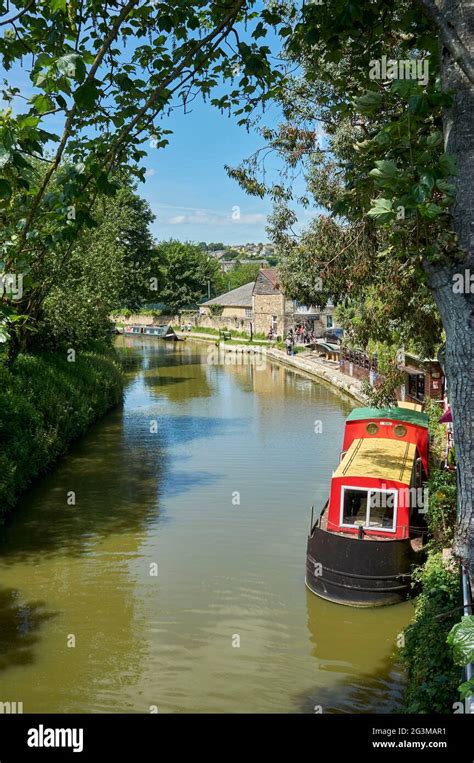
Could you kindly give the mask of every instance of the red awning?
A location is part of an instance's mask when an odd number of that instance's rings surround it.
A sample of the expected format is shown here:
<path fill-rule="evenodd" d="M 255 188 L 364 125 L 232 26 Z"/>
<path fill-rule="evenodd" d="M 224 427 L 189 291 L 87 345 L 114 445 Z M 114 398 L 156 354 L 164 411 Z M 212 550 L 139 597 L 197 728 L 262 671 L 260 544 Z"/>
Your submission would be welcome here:
<path fill-rule="evenodd" d="M 452 411 L 450 407 L 449 406 L 440 418 L 439 417 L 438 423 L 451 423 L 453 419 L 452 418 Z"/>

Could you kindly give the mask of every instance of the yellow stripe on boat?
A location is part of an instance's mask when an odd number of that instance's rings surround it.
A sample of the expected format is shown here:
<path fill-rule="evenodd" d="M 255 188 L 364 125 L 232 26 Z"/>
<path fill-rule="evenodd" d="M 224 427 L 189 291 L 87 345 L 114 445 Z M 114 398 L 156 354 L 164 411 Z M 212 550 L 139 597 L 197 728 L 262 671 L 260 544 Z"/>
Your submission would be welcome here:
<path fill-rule="evenodd" d="M 410 485 L 416 452 L 415 444 L 392 439 L 373 438 L 363 438 L 354 441 L 345 455 L 334 474 L 333 477 L 370 477 L 396 481 L 406 485 Z"/>
<path fill-rule="evenodd" d="M 423 410 L 423 406 L 422 404 L 407 402 L 403 401 L 405 402 L 398 401 L 398 407 L 417 411 L 422 412 Z"/>

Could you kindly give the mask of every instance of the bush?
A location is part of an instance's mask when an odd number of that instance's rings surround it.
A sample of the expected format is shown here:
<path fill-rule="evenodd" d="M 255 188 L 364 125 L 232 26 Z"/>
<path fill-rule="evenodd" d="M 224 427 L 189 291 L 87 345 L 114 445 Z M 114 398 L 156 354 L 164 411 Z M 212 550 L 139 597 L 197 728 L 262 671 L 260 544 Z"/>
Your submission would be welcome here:
<path fill-rule="evenodd" d="M 440 463 L 443 459 L 446 442 L 446 425 L 437 423 L 443 411 L 442 405 L 438 402 L 430 398 L 428 398 L 425 404 L 424 410 L 428 417 L 429 421 L 428 425 L 430 441 L 430 466 L 439 467 Z"/>
<path fill-rule="evenodd" d="M 405 645 L 400 654 L 407 669 L 408 681 L 404 699 L 405 711 L 409 713 L 453 713 L 453 703 L 458 699 L 458 687 L 460 680 L 460 670 L 454 663 L 452 655 L 446 644 L 446 639 L 452 627 L 460 618 L 461 593 L 459 575 L 457 571 L 446 566 L 440 552 L 430 554 L 425 565 L 414 573 L 415 583 L 421 583 L 422 591 L 417 601 L 414 621 L 404 630 Z"/>
<path fill-rule="evenodd" d="M 431 472 L 428 484 L 429 493 L 428 526 L 434 545 L 444 548 L 452 545 L 454 537 L 456 518 L 457 489 L 455 473 L 446 469 L 434 468 Z"/>
<path fill-rule="evenodd" d="M 92 423 L 122 399 L 123 380 L 121 368 L 112 351 L 100 350 L 77 353 L 75 362 L 68 362 L 65 354 L 20 355 L 10 369 L 0 364 L 0 520 L 14 504 L 20 492 L 26 489 L 33 479 L 46 472 L 53 462 L 66 451 L 69 444 L 84 433 Z"/>

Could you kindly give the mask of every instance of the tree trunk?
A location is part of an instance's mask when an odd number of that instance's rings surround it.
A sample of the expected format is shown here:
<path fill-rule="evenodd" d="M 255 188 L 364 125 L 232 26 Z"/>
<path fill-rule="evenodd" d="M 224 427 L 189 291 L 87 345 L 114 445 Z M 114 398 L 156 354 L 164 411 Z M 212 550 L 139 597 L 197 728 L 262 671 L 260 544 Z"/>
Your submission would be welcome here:
<path fill-rule="evenodd" d="M 450 269 L 426 266 L 429 282 L 439 309 L 447 337 L 446 350 L 446 372 L 449 398 L 452 406 L 458 482 L 458 519 L 454 549 L 468 567 L 474 581 L 474 544 L 473 473 L 472 466 L 474 459 L 472 435 L 473 419 L 472 405 L 474 382 L 472 367 L 473 347 L 473 296 L 470 285 L 470 274 L 474 274 L 474 88 L 445 47 L 441 47 L 441 72 L 443 89 L 454 93 L 454 104 L 444 117 L 445 151 L 457 160 L 456 199 L 453 209 L 453 224 L 460 248 L 466 253 L 466 259 Z M 437 4 L 447 22 L 452 26 L 472 57 L 474 52 L 474 0 L 438 0 Z M 457 273 L 467 274 L 465 293 L 455 293 L 452 276 Z"/>
<path fill-rule="evenodd" d="M 453 275 L 460 271 L 459 267 L 447 268 L 435 267 L 425 263 L 425 269 L 446 333 L 446 354 L 445 367 L 449 399 L 453 414 L 454 437 L 457 469 L 458 505 L 458 517 L 455 542 L 455 552 L 471 571 L 471 579 L 474 579 L 474 525 L 472 471 L 472 382 L 472 329 L 471 320 L 472 314 L 467 295 L 453 293 Z"/>

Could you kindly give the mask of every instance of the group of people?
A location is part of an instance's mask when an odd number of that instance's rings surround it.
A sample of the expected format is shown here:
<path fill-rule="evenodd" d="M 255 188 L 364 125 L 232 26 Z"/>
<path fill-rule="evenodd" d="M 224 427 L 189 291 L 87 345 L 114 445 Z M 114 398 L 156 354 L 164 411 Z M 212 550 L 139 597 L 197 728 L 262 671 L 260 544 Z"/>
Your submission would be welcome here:
<path fill-rule="evenodd" d="M 302 324 L 295 329 L 291 328 L 289 330 L 285 342 L 286 350 L 288 355 L 293 355 L 295 344 L 298 342 L 302 344 L 307 345 L 314 341 L 315 341 L 315 332 Z"/>
<path fill-rule="evenodd" d="M 185 325 L 184 323 L 181 323 L 180 329 L 182 334 L 185 330 L 185 327 L 188 332 L 191 332 L 192 326 L 191 322 L 188 322 L 186 326 Z"/>

